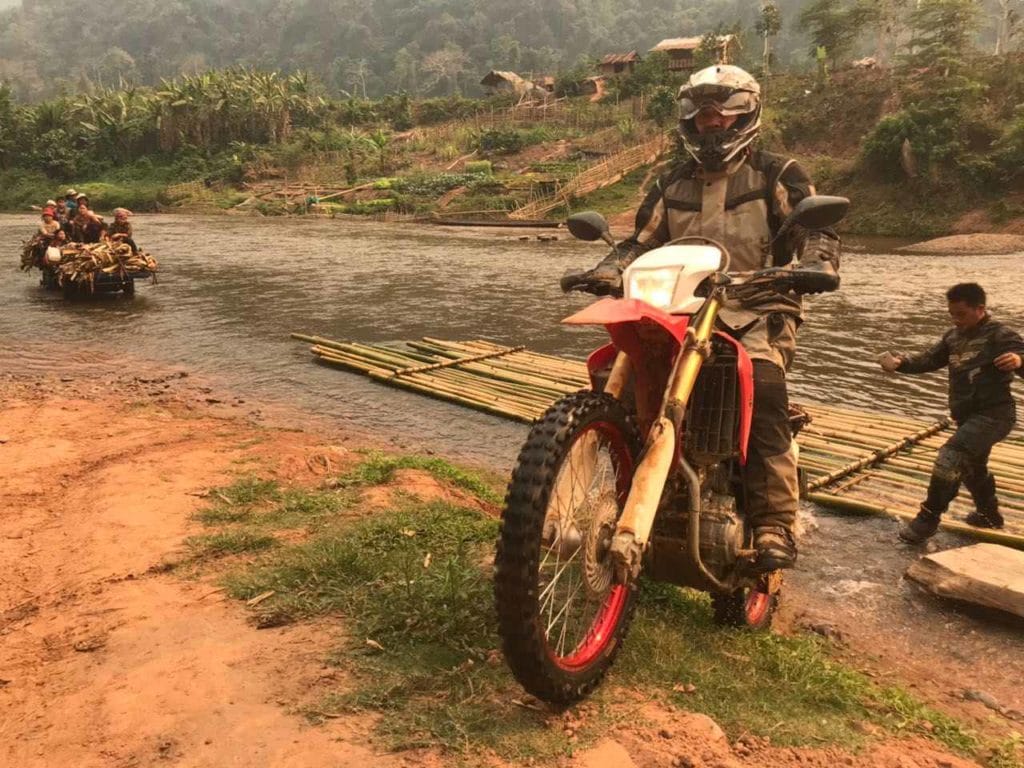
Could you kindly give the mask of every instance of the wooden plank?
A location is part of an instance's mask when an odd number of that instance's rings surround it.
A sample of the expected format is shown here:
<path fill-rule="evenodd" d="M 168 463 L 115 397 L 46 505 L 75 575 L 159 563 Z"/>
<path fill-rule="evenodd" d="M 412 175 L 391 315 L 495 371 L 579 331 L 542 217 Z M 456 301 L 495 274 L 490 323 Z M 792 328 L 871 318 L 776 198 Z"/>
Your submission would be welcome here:
<path fill-rule="evenodd" d="M 996 609 L 1024 617 L 1024 552 L 995 544 L 983 543 L 920 557 L 907 571 L 907 576 L 925 587 L 934 594 Z"/>

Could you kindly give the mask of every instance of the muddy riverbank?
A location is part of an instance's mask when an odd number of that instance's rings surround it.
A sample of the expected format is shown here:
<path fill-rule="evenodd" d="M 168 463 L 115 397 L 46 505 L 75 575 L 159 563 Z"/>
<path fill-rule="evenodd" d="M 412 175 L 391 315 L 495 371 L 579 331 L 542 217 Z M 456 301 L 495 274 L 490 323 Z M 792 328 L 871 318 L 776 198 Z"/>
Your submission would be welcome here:
<path fill-rule="evenodd" d="M 74 379 L 4 376 L 0 381 L 0 450 L 7 470 L 0 482 L 0 558 L 12 565 L 0 588 L 1 762 L 22 766 L 235 765 L 344 765 L 433 767 L 450 761 L 430 748 L 394 755 L 372 736 L 373 718 L 337 715 L 314 727 L 301 715 L 346 674 L 346 662 L 330 649 L 346 634 L 345 621 L 337 619 L 259 630 L 247 622 L 245 606 L 229 601 L 215 580 L 164 567 L 187 556 L 186 539 L 200 530 L 194 518 L 207 489 L 252 472 L 290 486 L 318 485 L 329 467 L 336 473 L 355 461 L 354 447 L 375 444 L 338 429 L 293 429 L 298 412 L 240 414 L 239 398 L 171 370 L 129 378 L 112 371 Z M 927 741 L 897 742 L 876 732 L 868 751 L 856 756 L 838 748 L 808 749 L 776 748 L 763 739 L 729 740 L 705 717 L 649 705 L 638 723 L 615 730 L 614 740 L 564 763 L 573 766 L 629 766 L 624 754 L 641 766 L 701 765 L 756 766 L 898 765 L 931 768 L 974 765 Z M 906 685 L 919 697 L 994 738 L 1013 725 L 976 702 L 941 696 L 942 676 L 927 685 L 921 665 L 958 670 L 955 686 L 1005 694 L 999 682 L 1014 666 L 1006 656 L 998 666 L 961 657 L 972 649 L 962 643 L 944 655 L 918 655 L 907 665 L 903 632 L 876 632 L 832 609 L 835 597 L 800 578 L 793 578 L 784 631 L 830 630 L 835 654 L 887 684 Z M 437 486 L 406 474 L 396 480 L 396 492 L 435 493 Z M 999 643 L 980 623 L 976 630 L 994 649 Z M 571 715 L 576 728 L 587 710 Z M 487 766 L 508 765 L 487 757 Z M 852 606 L 859 591 L 846 595 Z"/>

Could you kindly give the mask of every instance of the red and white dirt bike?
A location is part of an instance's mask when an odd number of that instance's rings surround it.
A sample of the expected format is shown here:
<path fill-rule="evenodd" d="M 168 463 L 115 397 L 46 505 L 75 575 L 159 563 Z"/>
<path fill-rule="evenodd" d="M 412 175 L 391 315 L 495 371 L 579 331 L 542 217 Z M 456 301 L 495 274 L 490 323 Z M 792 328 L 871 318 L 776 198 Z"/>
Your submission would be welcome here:
<path fill-rule="evenodd" d="M 812 292 L 820 274 L 775 269 L 730 276 L 727 249 L 712 240 L 681 238 L 636 259 L 622 274 L 623 298 L 605 298 L 566 319 L 565 323 L 605 325 L 612 341 L 588 357 L 592 388 L 559 399 L 533 426 L 521 451 L 509 486 L 495 562 L 495 597 L 504 654 L 515 676 L 530 693 L 552 704 L 571 704 L 590 694 L 612 664 L 632 621 L 641 570 L 649 578 L 711 592 L 716 622 L 756 628 L 769 626 L 781 583 L 779 572 L 757 572 L 751 530 L 744 517 L 741 478 L 752 421 L 754 387 L 752 363 L 740 343 L 714 327 L 725 297 L 763 289 Z M 796 224 L 812 230 L 838 223 L 848 207 L 846 199 L 820 196 L 804 199 L 782 225 L 779 236 Z M 569 229 L 578 239 L 612 241 L 604 219 L 593 212 L 570 217 Z M 589 290 L 587 272 L 563 279 L 563 289 Z"/>

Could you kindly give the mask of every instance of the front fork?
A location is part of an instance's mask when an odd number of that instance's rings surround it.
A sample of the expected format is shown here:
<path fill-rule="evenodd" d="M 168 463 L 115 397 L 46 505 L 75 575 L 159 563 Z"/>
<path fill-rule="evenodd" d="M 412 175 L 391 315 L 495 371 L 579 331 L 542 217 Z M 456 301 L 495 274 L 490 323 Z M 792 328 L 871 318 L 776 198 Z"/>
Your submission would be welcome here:
<path fill-rule="evenodd" d="M 694 470 L 681 458 L 678 436 L 682 433 L 684 414 L 698 375 L 709 354 L 715 322 L 721 305 L 721 299 L 713 294 L 694 318 L 669 376 L 660 415 L 649 430 L 641 461 L 636 469 L 628 496 L 609 549 L 617 579 L 621 583 L 631 583 L 639 576 L 644 550 L 647 545 L 664 488 L 673 466 L 677 462 L 686 476 L 690 499 L 690 532 L 691 556 L 700 570 L 715 584 L 719 583 L 702 565 L 699 550 L 699 523 L 700 501 L 700 486 Z M 628 359 L 621 352 L 613 368 L 606 391 L 618 398 L 629 372 Z"/>

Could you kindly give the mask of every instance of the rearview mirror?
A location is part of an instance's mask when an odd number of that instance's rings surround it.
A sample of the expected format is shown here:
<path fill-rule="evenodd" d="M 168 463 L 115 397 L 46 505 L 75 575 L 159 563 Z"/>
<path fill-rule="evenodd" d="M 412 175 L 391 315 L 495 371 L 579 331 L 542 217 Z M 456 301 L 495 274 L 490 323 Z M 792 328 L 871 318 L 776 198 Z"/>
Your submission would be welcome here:
<path fill-rule="evenodd" d="M 850 201 L 846 198 L 837 196 L 813 195 L 801 200 L 780 227 L 775 239 L 779 238 L 796 224 L 809 230 L 820 230 L 838 223 L 845 215 L 849 209 Z"/>
<path fill-rule="evenodd" d="M 586 241 L 602 240 L 614 246 L 614 241 L 611 236 L 608 224 L 604 217 L 599 213 L 594 211 L 587 211 L 571 215 L 566 222 L 569 231 L 575 238 Z"/>

